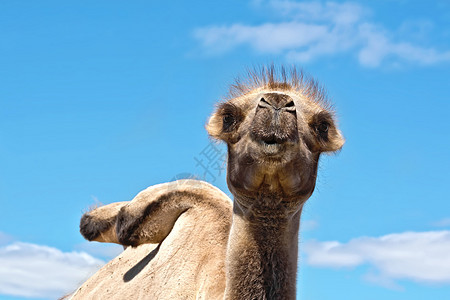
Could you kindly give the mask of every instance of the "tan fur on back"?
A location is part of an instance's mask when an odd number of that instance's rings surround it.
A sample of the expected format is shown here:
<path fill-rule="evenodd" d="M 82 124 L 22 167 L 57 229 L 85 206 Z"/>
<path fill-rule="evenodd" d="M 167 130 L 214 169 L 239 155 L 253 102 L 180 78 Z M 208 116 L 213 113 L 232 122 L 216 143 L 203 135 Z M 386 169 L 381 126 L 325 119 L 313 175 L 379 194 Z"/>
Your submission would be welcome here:
<path fill-rule="evenodd" d="M 143 244 L 136 247 L 128 247 L 118 256 L 103 267 L 77 290 L 72 299 L 222 299 L 225 288 L 225 257 L 226 247 L 231 221 L 232 202 L 223 192 L 204 182 L 190 180 L 180 184 L 169 183 L 148 188 L 145 192 L 157 194 L 170 190 L 184 190 L 191 187 L 190 183 L 194 183 L 198 189 L 208 193 L 210 200 L 222 206 L 222 214 L 218 214 L 216 210 L 206 205 L 201 205 L 183 214 L 179 217 L 170 233 L 160 244 Z"/>

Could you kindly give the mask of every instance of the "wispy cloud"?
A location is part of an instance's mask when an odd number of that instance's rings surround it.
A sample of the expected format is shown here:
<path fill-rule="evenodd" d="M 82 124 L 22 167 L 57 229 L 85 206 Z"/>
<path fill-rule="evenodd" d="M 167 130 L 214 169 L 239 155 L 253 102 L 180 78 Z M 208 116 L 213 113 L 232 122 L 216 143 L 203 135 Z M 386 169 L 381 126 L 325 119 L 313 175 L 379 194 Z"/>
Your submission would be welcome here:
<path fill-rule="evenodd" d="M 269 23 L 258 26 L 250 26 L 239 24 L 228 26 L 213 26 L 204 28 L 200 28 L 195 31 L 195 37 L 199 39 L 207 50 L 218 53 L 230 50 L 240 45 L 248 44 L 257 51 L 263 53 L 277 53 L 296 48 L 304 47 L 323 39 L 327 32 L 326 26 L 318 25 L 313 25 L 295 22 L 288 22 L 286 23 L 271 24 Z M 299 36 L 299 32 L 304 33 Z"/>
<path fill-rule="evenodd" d="M 91 242 L 85 242 L 75 246 L 75 249 L 78 250 L 85 252 L 96 257 L 99 257 L 106 260 L 109 260 L 117 256 L 121 253 L 122 253 L 124 249 L 123 246 L 116 244 L 109 243 Z"/>
<path fill-rule="evenodd" d="M 315 220 L 302 220 L 301 223 L 300 229 L 303 231 L 311 231 L 317 229 L 319 226 L 319 222 Z"/>
<path fill-rule="evenodd" d="M 450 227 L 450 218 L 446 218 L 442 219 L 438 221 L 432 223 L 432 226 L 439 227 Z"/>
<path fill-rule="evenodd" d="M 241 46 L 246 46 L 259 53 L 284 55 L 287 60 L 297 62 L 307 62 L 312 61 L 320 57 L 336 55 L 340 53 L 349 53 L 356 57 L 361 65 L 368 67 L 376 67 L 387 61 L 402 62 L 411 62 L 424 65 L 428 65 L 446 61 L 450 61 L 450 51 L 440 51 L 434 48 L 426 47 L 396 38 L 394 33 L 376 22 L 370 21 L 372 14 L 368 8 L 355 3 L 346 2 L 342 3 L 332 2 L 302 2 L 275 0 L 273 1 L 257 1 L 256 7 L 263 9 L 269 9 L 275 14 L 283 18 L 283 22 L 269 22 L 258 25 L 233 24 L 229 25 L 213 25 L 201 28 L 197 28 L 194 32 L 194 36 L 209 54 L 222 54 Z"/>
<path fill-rule="evenodd" d="M 259 5 L 266 3 L 266 5 L 285 16 L 299 20 L 308 21 L 329 21 L 335 24 L 352 24 L 357 22 L 365 16 L 366 16 L 371 12 L 362 6 L 356 3 L 347 2 L 341 3 L 334 2 L 306 1 L 299 2 L 287 0 L 272 0 L 270 1 L 261 1 Z"/>
<path fill-rule="evenodd" d="M 63 252 L 55 248 L 33 244 L 17 242 L 0 248 L 0 294 L 26 297 L 57 298 L 74 291 L 78 286 L 98 269 L 104 262 L 84 252 Z"/>
<path fill-rule="evenodd" d="M 0 246 L 3 245 L 4 245 L 12 241 L 14 239 L 11 236 L 2 232 L 0 232 Z"/>
<path fill-rule="evenodd" d="M 376 273 L 371 272 L 365 275 L 365 279 L 385 286 L 398 287 L 394 280 L 401 279 L 411 280 L 416 282 L 450 284 L 450 231 L 431 231 L 427 232 L 410 232 L 391 234 L 379 237 L 362 237 L 351 240 L 347 243 L 342 243 L 335 241 L 320 242 L 316 241 L 309 241 L 303 246 L 303 250 L 307 257 L 306 262 L 311 266 L 336 268 L 355 267 L 367 264 L 376 269 Z"/>

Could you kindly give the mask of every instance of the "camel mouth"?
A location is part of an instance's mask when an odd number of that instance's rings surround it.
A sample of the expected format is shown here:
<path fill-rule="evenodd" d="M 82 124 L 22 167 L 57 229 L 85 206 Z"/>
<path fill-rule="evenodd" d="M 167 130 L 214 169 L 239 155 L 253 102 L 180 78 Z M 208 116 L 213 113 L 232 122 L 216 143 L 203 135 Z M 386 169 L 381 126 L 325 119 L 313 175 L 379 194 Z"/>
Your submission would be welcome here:
<path fill-rule="evenodd" d="M 285 147 L 284 144 L 280 143 L 279 143 L 275 140 L 265 140 L 267 141 L 261 140 L 259 143 L 260 147 L 264 153 L 265 154 L 270 156 L 278 154 L 283 151 Z"/>
<path fill-rule="evenodd" d="M 298 133 L 296 130 L 296 126 L 293 126 L 293 128 L 285 128 L 285 126 L 270 126 L 267 128 L 261 125 L 253 126 L 251 133 L 251 138 L 258 146 L 262 152 L 266 155 L 272 156 L 278 154 L 291 147 L 289 146 L 297 143 L 298 139 Z"/>
<path fill-rule="evenodd" d="M 266 140 L 263 140 L 262 142 L 267 145 L 271 145 L 278 144 L 275 138 L 276 137 L 272 137 Z"/>

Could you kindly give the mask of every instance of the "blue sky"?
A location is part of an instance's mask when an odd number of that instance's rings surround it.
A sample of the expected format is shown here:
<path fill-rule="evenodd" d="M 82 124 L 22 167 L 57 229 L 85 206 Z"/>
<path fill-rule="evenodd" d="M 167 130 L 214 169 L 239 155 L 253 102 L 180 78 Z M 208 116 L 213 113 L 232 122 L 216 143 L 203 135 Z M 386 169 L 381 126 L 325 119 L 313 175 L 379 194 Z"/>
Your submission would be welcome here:
<path fill-rule="evenodd" d="M 449 169 L 450 53 L 450 4 L 446 1 L 383 1 L 225 1 L 220 2 L 174 1 L 165 4 L 147 1 L 1 1 L 0 6 L 0 228 L 0 299 L 51 299 L 72 290 L 90 274 L 120 251 L 120 247 L 85 242 L 78 231 L 80 215 L 93 204 L 129 200 L 149 185 L 168 181 L 181 174 L 206 175 L 196 161 L 210 145 L 204 125 L 216 102 L 226 94 L 228 85 L 248 67 L 271 62 L 302 67 L 325 85 L 338 113 L 339 123 L 347 142 L 340 153 L 322 158 L 317 188 L 304 210 L 301 232 L 298 298 L 313 300 L 342 299 L 444 299 L 450 296 L 450 228 Z M 223 174 L 210 169 L 206 179 L 228 193 Z"/>

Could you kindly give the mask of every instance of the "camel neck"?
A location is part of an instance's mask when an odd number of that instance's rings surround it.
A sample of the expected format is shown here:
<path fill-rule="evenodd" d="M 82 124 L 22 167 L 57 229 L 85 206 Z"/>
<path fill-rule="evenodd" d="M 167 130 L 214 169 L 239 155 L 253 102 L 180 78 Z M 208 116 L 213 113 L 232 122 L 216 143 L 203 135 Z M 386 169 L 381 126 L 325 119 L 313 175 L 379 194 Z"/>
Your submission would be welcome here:
<path fill-rule="evenodd" d="M 225 299 L 295 299 L 298 246 L 298 233 L 301 210 L 291 214 L 281 213 L 274 215 L 274 211 L 265 213 L 260 210 L 256 211 L 245 208 L 235 199 L 234 204 L 233 223 L 230 234 L 227 252 L 227 278 Z"/>

